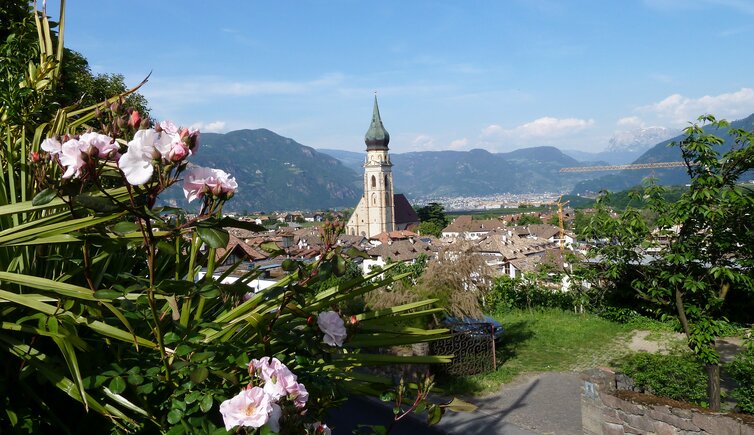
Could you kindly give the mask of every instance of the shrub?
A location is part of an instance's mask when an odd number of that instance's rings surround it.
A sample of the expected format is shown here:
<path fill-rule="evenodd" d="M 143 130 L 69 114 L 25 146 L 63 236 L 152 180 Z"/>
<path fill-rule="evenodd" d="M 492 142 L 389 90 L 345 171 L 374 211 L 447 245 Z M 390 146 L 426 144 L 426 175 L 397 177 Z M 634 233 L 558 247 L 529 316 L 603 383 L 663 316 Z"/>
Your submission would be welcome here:
<path fill-rule="evenodd" d="M 749 348 L 736 356 L 735 360 L 726 367 L 726 372 L 738 382 L 738 387 L 732 391 L 733 398 L 736 399 L 739 409 L 747 413 L 754 414 L 754 348 Z"/>
<path fill-rule="evenodd" d="M 634 380 L 636 387 L 645 392 L 659 396 L 706 406 L 707 394 L 707 378 L 702 364 L 689 353 L 681 352 L 667 355 L 659 354 L 653 354 L 641 352 L 624 357 L 620 364 L 620 371 Z"/>
<path fill-rule="evenodd" d="M 496 280 L 490 292 L 489 305 L 493 311 L 507 311 L 513 309 L 546 309 L 555 308 L 570 311 L 581 304 L 580 294 L 573 292 L 564 292 L 543 287 L 538 285 L 534 282 L 520 279 L 512 279 L 504 275 Z"/>

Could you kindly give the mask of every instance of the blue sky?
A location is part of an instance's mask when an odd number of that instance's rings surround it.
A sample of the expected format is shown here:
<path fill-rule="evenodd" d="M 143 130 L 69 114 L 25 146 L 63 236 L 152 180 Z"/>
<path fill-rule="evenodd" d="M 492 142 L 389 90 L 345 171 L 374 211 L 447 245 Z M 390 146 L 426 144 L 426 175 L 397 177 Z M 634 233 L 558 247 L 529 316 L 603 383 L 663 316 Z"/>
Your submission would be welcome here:
<path fill-rule="evenodd" d="M 218 132 L 247 128 L 267 128 L 311 147 L 364 151 L 363 136 L 370 123 L 373 93 L 377 91 L 383 121 L 391 136 L 391 149 L 397 152 L 483 148 L 494 152 L 541 145 L 588 151 L 601 151 L 615 134 L 653 125 L 679 130 L 690 120 L 706 112 L 733 120 L 754 113 L 754 0 L 613 0 L 427 1 L 419 0 L 349 1 L 344 0 L 252 1 L 116 1 L 72 0 L 67 3 L 66 45 L 86 55 L 94 72 L 121 73 L 134 85 L 151 71 L 151 81 L 143 88 L 155 117 Z M 47 10 L 55 16 L 57 9 L 50 3 Z"/>

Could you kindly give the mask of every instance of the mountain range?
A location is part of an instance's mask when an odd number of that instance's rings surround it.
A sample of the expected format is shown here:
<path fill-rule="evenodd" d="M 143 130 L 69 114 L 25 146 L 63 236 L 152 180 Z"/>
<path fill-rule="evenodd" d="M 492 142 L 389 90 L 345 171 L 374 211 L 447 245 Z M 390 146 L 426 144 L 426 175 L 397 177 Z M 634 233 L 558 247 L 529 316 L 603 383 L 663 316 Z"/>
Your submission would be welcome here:
<path fill-rule="evenodd" d="M 361 187 L 355 182 L 360 178 L 353 170 L 346 167 L 337 159 L 266 129 L 232 131 L 224 134 L 201 133 L 199 151 L 190 159 L 194 164 L 222 169 L 235 177 L 239 185 L 236 195 L 226 204 L 225 209 L 232 211 L 259 211 L 319 209 L 354 206 L 362 194 Z M 192 211 L 195 207 L 187 206 L 180 193 L 176 191 L 167 192 L 170 202 Z"/>
<path fill-rule="evenodd" d="M 560 168 L 581 165 L 579 161 L 566 155 L 555 147 L 532 147 L 505 153 L 492 153 L 478 148 L 468 151 L 427 151 L 390 154 L 393 165 L 393 174 L 396 191 L 406 194 L 410 198 L 435 198 L 445 196 L 480 196 L 504 193 L 533 193 L 547 191 L 561 191 L 570 189 L 578 182 L 594 176 L 589 174 L 559 173 Z M 340 150 L 323 149 L 319 151 L 331 155 L 356 172 L 361 173 L 365 154 Z"/>
<path fill-rule="evenodd" d="M 595 192 L 600 190 L 621 191 L 640 184 L 644 178 L 651 175 L 661 185 L 674 185 L 685 184 L 689 182 L 689 178 L 684 167 L 677 168 L 670 168 L 654 169 L 650 171 L 644 170 L 629 170 L 611 173 L 580 182 L 573 188 L 573 193 Z M 645 152 L 633 162 L 637 164 L 646 163 L 683 161 L 680 148 L 671 144 L 682 141 L 684 135 L 677 136 L 660 142 Z M 728 129 L 742 129 L 751 130 L 754 119 L 754 113 L 746 118 L 731 122 L 729 128 L 716 131 L 707 125 L 704 130 L 721 138 L 723 142 L 717 150 L 721 155 L 733 147 L 733 137 L 728 133 Z"/>
<path fill-rule="evenodd" d="M 361 176 L 365 153 L 328 149 L 316 150 L 266 129 L 232 131 L 224 134 L 202 133 L 200 150 L 191 160 L 197 165 L 221 168 L 235 177 L 239 185 L 238 193 L 226 206 L 226 210 L 243 211 L 306 210 L 355 206 L 362 194 Z M 512 193 L 566 192 L 581 193 L 598 191 L 604 189 L 618 191 L 640 184 L 648 171 L 564 173 L 558 171 L 564 167 L 613 163 L 597 154 L 586 160 L 581 160 L 553 146 L 520 149 L 505 153 L 493 153 L 480 149 L 465 151 L 434 151 L 391 153 L 396 192 L 405 194 L 410 199 L 428 199 L 446 196 L 477 196 Z M 636 164 L 681 160 L 680 149 L 667 146 L 683 137 L 679 136 L 658 143 L 633 160 Z M 689 181 L 683 168 L 657 169 L 652 172 L 661 184 L 684 184 Z M 192 209 L 185 204 L 177 188 L 166 194 L 169 203 Z M 731 123 L 731 128 L 751 128 L 754 118 L 752 114 L 747 118 Z M 732 139 L 724 132 L 716 132 L 726 140 L 720 151 L 730 149 Z M 634 151 L 615 149 L 613 153 Z"/>

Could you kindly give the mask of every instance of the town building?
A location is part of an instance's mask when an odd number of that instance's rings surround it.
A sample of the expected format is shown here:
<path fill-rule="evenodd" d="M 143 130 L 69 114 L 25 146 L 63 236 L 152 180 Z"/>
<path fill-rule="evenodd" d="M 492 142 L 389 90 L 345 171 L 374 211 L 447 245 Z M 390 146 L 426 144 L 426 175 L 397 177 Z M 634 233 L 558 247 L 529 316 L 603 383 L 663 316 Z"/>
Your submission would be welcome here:
<path fill-rule="evenodd" d="M 403 194 L 394 194 L 393 183 L 392 164 L 390 160 L 388 144 L 390 137 L 381 119 L 376 96 L 375 97 L 371 124 L 365 136 L 366 153 L 363 182 L 365 192 L 346 225 L 346 234 L 371 238 L 381 233 L 408 229 L 417 224 L 419 218 Z"/>

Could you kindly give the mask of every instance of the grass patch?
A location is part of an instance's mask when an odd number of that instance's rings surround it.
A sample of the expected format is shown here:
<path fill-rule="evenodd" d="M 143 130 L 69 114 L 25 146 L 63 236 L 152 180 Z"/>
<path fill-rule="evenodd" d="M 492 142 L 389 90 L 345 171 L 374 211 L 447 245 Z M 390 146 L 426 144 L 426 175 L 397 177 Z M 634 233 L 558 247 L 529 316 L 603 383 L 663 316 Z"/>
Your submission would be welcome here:
<path fill-rule="evenodd" d="M 497 390 L 501 384 L 507 383 L 520 374 L 553 371 L 567 371 L 605 365 L 626 352 L 618 337 L 624 339 L 633 328 L 628 325 L 616 323 L 591 314 L 579 314 L 558 310 L 516 310 L 492 316 L 502 323 L 505 329 L 501 344 L 497 349 L 497 370 L 491 373 L 469 376 L 440 379 L 441 387 L 452 394 L 478 394 Z"/>

